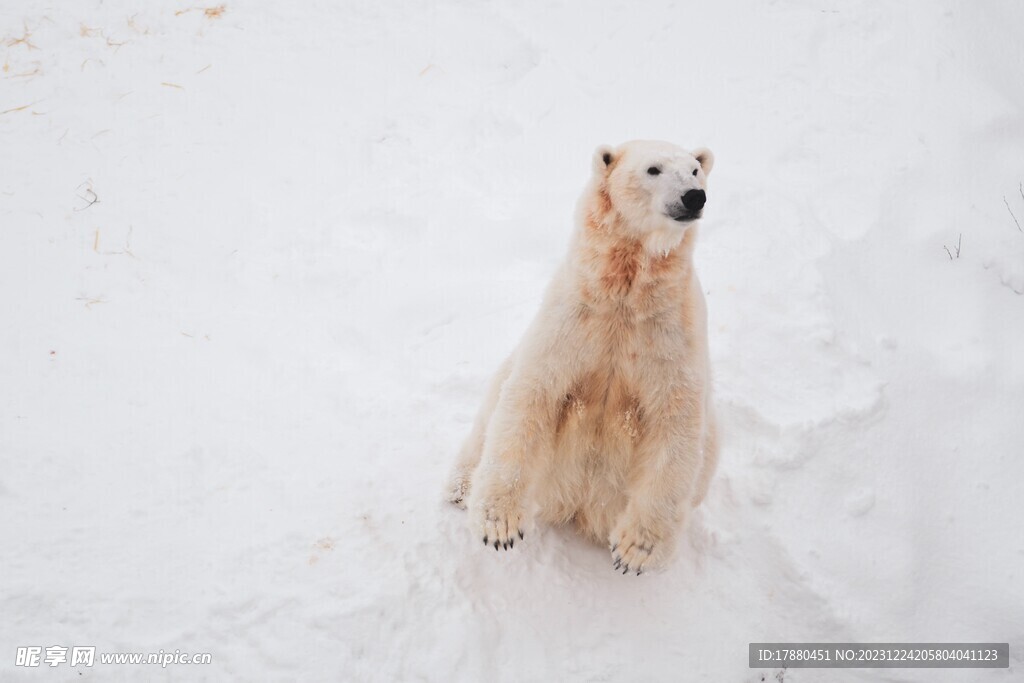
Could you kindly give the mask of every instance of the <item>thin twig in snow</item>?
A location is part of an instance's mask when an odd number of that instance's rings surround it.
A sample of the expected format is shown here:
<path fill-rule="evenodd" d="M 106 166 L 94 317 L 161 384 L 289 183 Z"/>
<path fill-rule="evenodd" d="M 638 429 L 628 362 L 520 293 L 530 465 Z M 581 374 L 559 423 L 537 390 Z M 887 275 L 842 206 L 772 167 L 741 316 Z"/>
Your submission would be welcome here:
<path fill-rule="evenodd" d="M 1018 231 L 1024 232 L 1024 229 L 1022 229 L 1020 224 L 1016 217 L 1013 213 L 1011 208 L 1007 201 L 1004 195 L 1004 203 L 1006 206 L 1017 227 Z"/>
<path fill-rule="evenodd" d="M 86 202 L 85 206 L 78 208 L 74 208 L 73 211 L 77 212 L 86 210 L 95 204 L 99 202 L 98 195 L 93 191 L 91 181 L 87 180 L 76 189 L 81 190 L 84 188 L 84 194 L 77 194 L 76 196 L 83 201 Z"/>
<path fill-rule="evenodd" d="M 9 39 L 6 43 L 7 47 L 13 47 L 20 44 L 24 45 L 28 50 L 39 49 L 37 46 L 30 42 L 32 35 L 27 26 L 28 25 L 23 25 L 23 36 L 17 39 L 13 38 Z"/>
<path fill-rule="evenodd" d="M 127 19 L 127 24 L 131 29 L 137 33 L 145 35 L 149 33 L 149 28 L 141 29 L 135 21 L 136 13 Z"/>
<path fill-rule="evenodd" d="M 85 302 L 85 308 L 91 310 L 91 306 L 95 304 L 104 304 L 109 302 L 101 297 L 76 297 L 76 300 Z"/>
<path fill-rule="evenodd" d="M 957 243 L 955 247 L 955 256 L 957 259 L 960 257 L 961 249 L 962 232 L 958 237 Z M 954 253 L 944 244 L 943 247 L 950 259 L 950 260 L 954 260 Z"/>
<path fill-rule="evenodd" d="M 42 74 L 42 71 L 38 61 L 34 62 L 35 66 L 33 70 L 15 74 L 10 77 L 14 78 L 24 78 L 27 80 L 31 80 L 37 76 Z"/>
<path fill-rule="evenodd" d="M 202 10 L 206 18 L 211 19 L 217 19 L 221 17 L 226 10 L 227 5 L 223 4 L 215 7 L 192 7 L 176 11 L 174 16 L 179 16 L 190 12 L 194 10 Z"/>
<path fill-rule="evenodd" d="M 18 107 L 13 108 L 2 111 L 0 111 L 0 115 L 24 110 L 35 105 L 40 102 L 38 101 L 29 104 Z"/>
<path fill-rule="evenodd" d="M 107 251 L 99 252 L 97 248 L 99 243 L 99 229 L 96 230 L 96 239 L 94 245 L 94 251 L 99 254 L 108 256 L 113 255 L 126 255 L 134 259 L 138 260 L 138 257 L 132 252 L 132 240 L 133 226 L 130 225 L 126 237 L 124 246 L 122 250 L 112 251 Z"/>

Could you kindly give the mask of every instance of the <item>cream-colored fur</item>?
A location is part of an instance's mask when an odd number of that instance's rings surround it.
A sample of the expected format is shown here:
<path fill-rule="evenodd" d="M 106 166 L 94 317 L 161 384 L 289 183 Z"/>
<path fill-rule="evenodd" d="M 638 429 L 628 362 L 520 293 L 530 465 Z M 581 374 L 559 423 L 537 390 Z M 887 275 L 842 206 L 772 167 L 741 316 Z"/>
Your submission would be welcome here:
<path fill-rule="evenodd" d="M 592 177 L 579 203 L 575 230 L 569 253 L 549 287 L 540 310 L 519 345 L 497 372 L 455 467 L 448 494 L 452 503 L 468 505 L 473 531 L 485 544 L 508 549 L 528 532 L 535 519 L 555 525 L 572 522 L 586 535 L 610 546 L 615 568 L 638 572 L 665 563 L 690 509 L 703 501 L 718 458 L 708 358 L 705 301 L 692 261 L 698 222 L 684 218 L 681 197 L 689 190 L 704 190 L 714 159 L 709 150 L 686 151 L 666 142 L 634 141 L 613 149 L 601 146 L 594 154 Z"/>

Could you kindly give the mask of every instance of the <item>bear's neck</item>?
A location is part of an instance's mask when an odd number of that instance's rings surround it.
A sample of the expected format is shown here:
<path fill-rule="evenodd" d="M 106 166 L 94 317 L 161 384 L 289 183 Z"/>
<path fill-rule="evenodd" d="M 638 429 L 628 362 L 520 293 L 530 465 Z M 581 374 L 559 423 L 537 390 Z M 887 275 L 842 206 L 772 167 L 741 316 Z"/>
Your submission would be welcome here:
<path fill-rule="evenodd" d="M 697 233 L 695 224 L 691 223 L 681 234 L 662 235 L 658 234 L 638 235 L 623 224 L 621 218 L 610 212 L 596 221 L 591 213 L 578 229 L 574 247 L 570 252 L 572 260 L 571 267 L 585 297 L 593 302 L 614 301 L 627 304 L 634 300 L 647 300 L 653 297 L 667 306 L 674 305 L 673 301 L 683 296 L 690 283 L 692 272 L 692 256 Z"/>

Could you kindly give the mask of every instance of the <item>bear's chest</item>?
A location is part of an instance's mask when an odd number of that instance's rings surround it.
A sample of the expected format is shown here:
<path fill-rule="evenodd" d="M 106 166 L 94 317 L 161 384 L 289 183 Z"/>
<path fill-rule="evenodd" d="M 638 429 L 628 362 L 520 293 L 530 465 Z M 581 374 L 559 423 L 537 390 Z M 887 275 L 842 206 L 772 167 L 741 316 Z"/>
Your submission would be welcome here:
<path fill-rule="evenodd" d="M 687 346 L 678 315 L 668 318 L 644 316 L 622 308 L 601 313 L 596 311 L 579 329 L 583 344 L 576 358 L 576 370 L 560 398 L 555 430 L 562 435 L 572 435 L 599 449 L 611 441 L 624 445 L 640 438 L 647 423 L 663 403 L 660 396 L 684 368 Z"/>
<path fill-rule="evenodd" d="M 639 383 L 626 366 L 593 366 L 578 375 L 560 398 L 556 422 L 556 435 L 574 440 L 580 445 L 587 445 L 600 449 L 600 443 L 610 440 L 629 441 L 638 436 L 638 428 L 644 412 Z"/>
<path fill-rule="evenodd" d="M 692 332 L 686 325 L 685 305 L 678 287 L 662 282 L 638 280 L 630 291 L 585 304 L 583 314 L 579 316 L 577 331 L 581 359 L 595 366 L 595 371 L 609 374 L 610 380 L 652 371 L 664 364 L 678 361 L 689 345 L 689 338 Z"/>

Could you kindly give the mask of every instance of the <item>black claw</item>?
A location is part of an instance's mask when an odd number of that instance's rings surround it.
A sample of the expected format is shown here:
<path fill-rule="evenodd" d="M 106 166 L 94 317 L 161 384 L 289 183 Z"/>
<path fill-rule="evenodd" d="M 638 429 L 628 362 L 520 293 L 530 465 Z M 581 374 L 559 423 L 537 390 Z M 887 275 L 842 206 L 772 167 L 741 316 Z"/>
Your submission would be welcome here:
<path fill-rule="evenodd" d="M 621 566 L 621 560 L 619 559 L 617 559 L 613 565 L 616 570 L 620 568 Z"/>
<path fill-rule="evenodd" d="M 509 541 L 509 548 L 514 548 L 514 539 L 513 539 Z"/>
<path fill-rule="evenodd" d="M 623 570 L 623 575 L 625 575 L 628 573 L 629 569 L 628 565 L 626 565 L 624 571 Z"/>
<path fill-rule="evenodd" d="M 612 552 L 614 553 L 617 549 L 618 547 L 618 543 L 617 543 L 612 546 L 611 551 Z"/>
<path fill-rule="evenodd" d="M 496 540 L 493 545 L 495 550 L 497 551 L 499 546 L 499 542 Z"/>
<path fill-rule="evenodd" d="M 485 546 L 488 545 L 488 539 L 486 535 L 483 538 L 483 543 Z"/>
<path fill-rule="evenodd" d="M 640 570 L 638 570 L 636 575 L 639 576 L 642 574 L 642 569 Z"/>
<path fill-rule="evenodd" d="M 519 529 L 518 534 L 521 540 L 525 539 L 524 538 L 524 534 L 522 530 L 520 530 Z"/>
<path fill-rule="evenodd" d="M 507 542 L 503 542 L 502 545 L 504 550 L 508 551 L 508 544 Z"/>

